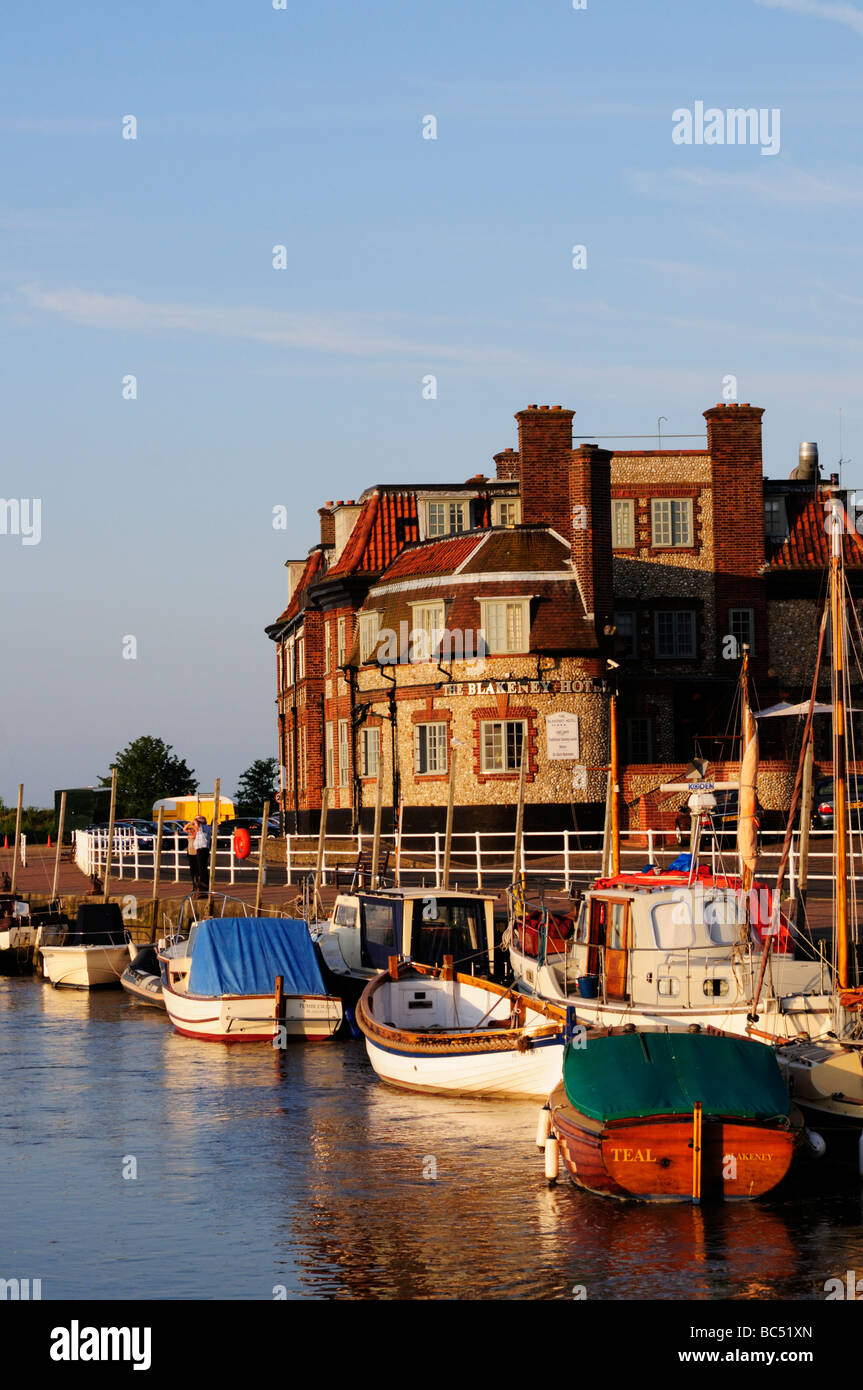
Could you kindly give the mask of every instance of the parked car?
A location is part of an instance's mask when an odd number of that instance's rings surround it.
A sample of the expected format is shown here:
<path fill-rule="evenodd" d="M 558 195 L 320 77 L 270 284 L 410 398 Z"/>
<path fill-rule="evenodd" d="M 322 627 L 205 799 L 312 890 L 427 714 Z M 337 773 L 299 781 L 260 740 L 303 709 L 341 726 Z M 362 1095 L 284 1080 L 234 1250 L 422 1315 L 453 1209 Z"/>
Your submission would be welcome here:
<path fill-rule="evenodd" d="M 234 830 L 242 828 L 248 830 L 252 841 L 261 836 L 262 817 L 236 817 L 219 823 L 219 834 L 233 834 Z M 268 821 L 267 838 L 278 836 L 280 832 L 280 825 L 277 817 L 270 817 Z"/>
<path fill-rule="evenodd" d="M 818 780 L 815 784 L 813 795 L 812 826 L 817 829 L 832 830 L 834 821 L 833 816 L 834 790 L 833 777 L 826 777 Z M 853 776 L 848 777 L 847 792 L 847 802 L 851 815 L 851 824 L 854 829 L 859 829 L 863 823 L 863 777 Z"/>
<path fill-rule="evenodd" d="M 116 818 L 114 824 L 115 833 L 120 832 L 135 833 L 141 843 L 152 843 L 157 828 L 154 822 L 138 818 Z M 109 829 L 109 822 L 90 824 L 86 829 L 88 833 L 97 832 L 107 833 Z"/>
<path fill-rule="evenodd" d="M 702 836 L 713 834 L 721 836 L 724 841 L 728 842 L 732 834 L 736 834 L 738 821 L 738 792 L 735 788 L 715 792 L 716 805 L 713 809 L 701 812 L 701 826 Z M 756 798 L 756 816 L 760 833 L 764 820 L 764 809 Z"/>

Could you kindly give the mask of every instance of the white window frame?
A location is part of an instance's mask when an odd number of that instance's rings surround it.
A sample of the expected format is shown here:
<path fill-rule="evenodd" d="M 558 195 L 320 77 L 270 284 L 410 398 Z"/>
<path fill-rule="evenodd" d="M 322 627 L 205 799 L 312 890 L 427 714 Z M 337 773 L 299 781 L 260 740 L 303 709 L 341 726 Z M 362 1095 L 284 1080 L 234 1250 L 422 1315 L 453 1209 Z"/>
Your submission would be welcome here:
<path fill-rule="evenodd" d="M 411 660 L 416 661 L 425 661 L 438 654 L 442 637 L 446 629 L 445 604 L 443 600 L 409 602 L 411 612 Z M 412 635 L 417 632 L 423 634 L 418 642 Z"/>
<path fill-rule="evenodd" d="M 305 679 L 305 645 L 304 636 L 298 635 L 296 639 L 296 644 L 295 648 L 296 654 L 296 680 L 300 681 Z"/>
<path fill-rule="evenodd" d="M 509 598 L 501 596 L 493 598 L 483 598 L 479 600 L 480 614 L 480 621 L 485 649 L 489 656 L 507 656 L 515 652 L 530 652 L 530 596 Z M 520 611 L 519 621 L 521 628 L 521 638 L 518 644 L 510 643 L 507 610 L 509 605 Z M 500 630 L 501 622 L 503 627 L 502 634 Z M 500 639 L 502 635 L 503 641 L 502 645 Z"/>
<path fill-rule="evenodd" d="M 326 766 L 325 773 L 326 779 L 325 784 L 327 788 L 333 788 L 335 785 L 335 768 L 334 761 L 335 757 L 333 723 L 327 720 L 325 728 L 325 746 Z"/>
<path fill-rule="evenodd" d="M 344 667 L 347 660 L 347 622 L 346 617 L 342 616 L 337 619 L 337 659 L 336 664 L 338 668 Z"/>
<path fill-rule="evenodd" d="M 331 625 L 326 619 L 323 624 L 323 673 L 325 676 L 330 674 L 330 647 Z"/>
<path fill-rule="evenodd" d="M 359 625 L 360 664 L 368 663 L 377 644 L 380 627 L 380 613 L 376 611 L 359 614 Z"/>
<path fill-rule="evenodd" d="M 612 549 L 633 549 L 635 545 L 635 504 L 634 499 L 626 499 L 612 498 L 611 505 L 612 535 Z"/>
<path fill-rule="evenodd" d="M 381 743 L 380 737 L 381 731 L 379 727 L 367 727 L 360 730 L 360 777 L 377 779 L 379 775 Z"/>
<path fill-rule="evenodd" d="M 298 792 L 305 791 L 307 783 L 306 754 L 307 740 L 306 733 L 306 729 L 303 724 L 298 731 Z"/>
<path fill-rule="evenodd" d="M 693 519 L 693 503 L 691 498 L 652 498 L 651 507 L 651 539 L 654 548 L 663 549 L 692 548 L 694 542 Z"/>
<path fill-rule="evenodd" d="M 654 653 L 657 660 L 692 660 L 696 658 L 698 653 L 698 639 L 696 613 L 691 609 L 681 609 L 677 610 L 657 610 L 654 615 Z M 673 627 L 673 651 L 662 651 L 660 637 L 660 620 L 670 615 L 674 620 Z M 680 634 L 679 629 L 681 625 L 678 620 L 684 616 L 691 620 L 691 634 L 692 638 L 691 649 L 684 652 L 680 650 Z"/>
<path fill-rule="evenodd" d="M 348 787 L 350 783 L 350 721 L 346 719 L 339 719 L 338 724 L 338 787 Z"/>
<path fill-rule="evenodd" d="M 446 721 L 427 720 L 414 724 L 414 773 L 417 777 L 448 774 L 448 725 Z M 427 766 L 422 769 L 423 752 Z M 436 732 L 433 738 L 428 734 L 433 728 Z"/>
<path fill-rule="evenodd" d="M 519 526 L 521 517 L 520 500 L 516 498 L 502 498 L 493 500 L 493 509 L 494 525 L 509 527 Z M 505 519 L 505 512 L 510 509 L 513 513 L 513 518 L 509 520 Z"/>
<path fill-rule="evenodd" d="M 480 720 L 480 767 L 483 775 L 507 774 L 518 773 L 520 769 L 520 762 L 510 762 L 510 753 L 508 725 L 520 725 L 522 729 L 521 756 L 526 752 L 526 742 L 528 734 L 528 722 L 524 719 Z M 490 760 L 488 755 L 487 730 L 500 729 L 500 762 Z"/>
<path fill-rule="evenodd" d="M 470 528 L 469 500 L 465 498 L 443 496 L 426 499 L 423 507 L 425 538 L 434 539 L 467 532 Z M 432 507 L 442 507 L 446 509 L 442 518 L 444 529 L 437 529 L 438 523 L 436 518 L 433 528 L 432 515 Z M 460 524 L 453 525 L 454 520 Z"/>
<path fill-rule="evenodd" d="M 743 647 L 744 643 L 748 646 L 750 656 L 755 656 L 755 608 L 728 608 L 728 628 L 732 636 L 736 638 L 740 646 L 740 654 L 743 655 Z M 734 620 L 740 613 L 745 613 L 746 617 L 747 636 L 743 637 L 734 631 Z"/>

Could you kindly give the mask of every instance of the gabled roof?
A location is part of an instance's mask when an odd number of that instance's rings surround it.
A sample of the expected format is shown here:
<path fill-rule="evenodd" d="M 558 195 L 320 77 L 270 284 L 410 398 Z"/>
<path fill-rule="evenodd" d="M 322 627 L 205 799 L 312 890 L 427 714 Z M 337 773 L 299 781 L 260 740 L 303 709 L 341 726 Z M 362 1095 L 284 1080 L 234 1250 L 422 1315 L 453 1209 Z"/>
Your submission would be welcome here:
<path fill-rule="evenodd" d="M 323 552 L 319 549 L 315 549 L 310 554 L 287 607 L 279 616 L 277 623 L 289 621 L 299 613 L 299 596 L 308 586 L 321 569 L 323 562 Z"/>
<path fill-rule="evenodd" d="M 462 533 L 410 546 L 397 557 L 381 577 L 380 582 L 386 584 L 411 577 L 434 576 L 452 574 L 457 570 L 462 574 L 471 574 L 560 570 L 569 571 L 569 547 L 545 527 L 523 527 L 493 528 Z"/>
<path fill-rule="evenodd" d="M 784 493 L 790 533 L 784 542 L 765 541 L 766 556 L 772 569 L 791 570 L 810 568 L 824 568 L 829 564 L 831 552 L 831 536 L 825 523 L 827 514 L 825 506 L 829 493 L 807 491 L 789 491 Z M 863 567 L 863 538 L 856 531 L 853 517 L 849 518 L 843 505 L 842 513 L 845 518 L 843 533 L 843 544 L 845 564 L 850 567 Z"/>
<path fill-rule="evenodd" d="M 357 573 L 375 573 L 385 568 L 394 558 L 406 542 L 415 541 L 419 535 L 416 497 L 411 492 L 376 492 L 364 501 L 348 541 L 338 561 L 328 572 L 328 576 L 342 576 Z"/>

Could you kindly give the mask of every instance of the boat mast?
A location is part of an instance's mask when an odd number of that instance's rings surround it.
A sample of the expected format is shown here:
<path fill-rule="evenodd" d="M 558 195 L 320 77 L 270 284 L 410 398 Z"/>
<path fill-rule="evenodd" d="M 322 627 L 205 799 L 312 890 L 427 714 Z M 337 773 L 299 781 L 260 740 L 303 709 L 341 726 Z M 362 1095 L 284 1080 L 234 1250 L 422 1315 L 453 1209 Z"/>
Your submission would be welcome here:
<path fill-rule="evenodd" d="M 611 873 L 616 876 L 620 870 L 620 822 L 619 799 L 619 761 L 617 707 L 617 693 L 615 688 L 611 696 L 610 715 L 610 766 L 611 788 Z"/>
<path fill-rule="evenodd" d="M 838 502 L 834 502 L 832 513 L 830 580 L 833 728 L 834 812 L 834 837 L 836 861 L 836 922 L 837 982 L 840 989 L 849 988 L 848 971 L 849 946 L 848 931 L 847 852 L 847 760 L 844 698 L 845 662 L 844 581 L 842 538 L 844 516 Z"/>

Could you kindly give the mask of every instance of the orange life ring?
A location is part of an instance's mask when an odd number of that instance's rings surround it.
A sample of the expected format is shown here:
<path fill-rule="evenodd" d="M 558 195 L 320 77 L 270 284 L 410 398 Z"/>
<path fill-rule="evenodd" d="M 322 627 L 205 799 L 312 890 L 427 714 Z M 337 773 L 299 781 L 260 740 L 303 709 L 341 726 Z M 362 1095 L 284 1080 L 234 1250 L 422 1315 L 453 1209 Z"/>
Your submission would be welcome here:
<path fill-rule="evenodd" d="M 251 848 L 251 838 L 248 830 L 244 828 L 237 828 L 234 832 L 234 851 L 237 858 L 244 859 L 250 854 Z"/>

